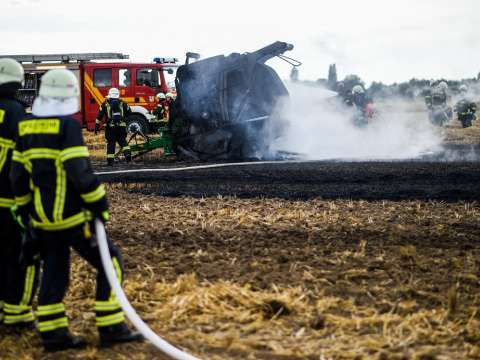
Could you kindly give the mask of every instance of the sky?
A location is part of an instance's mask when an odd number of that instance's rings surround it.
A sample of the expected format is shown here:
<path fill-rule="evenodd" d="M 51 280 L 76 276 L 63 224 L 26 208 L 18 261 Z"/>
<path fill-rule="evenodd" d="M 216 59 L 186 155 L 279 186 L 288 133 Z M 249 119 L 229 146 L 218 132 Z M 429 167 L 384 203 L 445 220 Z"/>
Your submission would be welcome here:
<path fill-rule="evenodd" d="M 278 40 L 290 42 L 296 47 L 286 55 L 301 60 L 300 79 L 313 80 L 326 77 L 329 64 L 336 63 L 340 79 L 351 73 L 357 74 L 368 83 L 375 81 L 390 83 L 404 81 L 413 77 L 457 79 L 476 76 L 480 70 L 480 30 L 479 25 L 480 1 L 476 0 L 336 0 L 332 1 L 310 0 L 244 0 L 240 1 L 216 0 L 183 0 L 169 1 L 149 0 L 135 1 L 89 0 L 77 1 L 55 0 L 0 0 L 0 54 L 34 54 L 86 52 L 120 52 L 130 55 L 132 61 L 150 62 L 155 56 L 178 57 L 182 62 L 187 51 L 197 51 L 204 57 L 235 52 L 253 51 Z M 268 62 L 286 79 L 292 67 L 277 58 Z"/>

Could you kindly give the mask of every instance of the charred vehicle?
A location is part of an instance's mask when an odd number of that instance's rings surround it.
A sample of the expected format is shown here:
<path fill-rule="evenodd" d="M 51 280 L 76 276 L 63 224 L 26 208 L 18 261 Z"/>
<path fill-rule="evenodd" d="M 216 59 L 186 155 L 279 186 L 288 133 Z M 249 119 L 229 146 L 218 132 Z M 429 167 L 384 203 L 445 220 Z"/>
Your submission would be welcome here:
<path fill-rule="evenodd" d="M 274 57 L 281 56 L 285 52 L 293 49 L 292 45 L 282 42 L 276 42 L 270 45 L 251 53 L 240 54 L 234 53 L 228 56 L 217 56 L 189 63 L 193 54 L 187 54 L 186 64 L 178 68 L 176 78 L 177 97 L 171 109 L 171 125 L 174 148 L 177 153 L 203 160 L 214 159 L 243 159 L 268 157 L 268 141 L 274 137 L 280 135 L 282 126 L 280 111 L 280 103 L 289 97 L 288 91 L 276 72 L 264 62 Z"/>

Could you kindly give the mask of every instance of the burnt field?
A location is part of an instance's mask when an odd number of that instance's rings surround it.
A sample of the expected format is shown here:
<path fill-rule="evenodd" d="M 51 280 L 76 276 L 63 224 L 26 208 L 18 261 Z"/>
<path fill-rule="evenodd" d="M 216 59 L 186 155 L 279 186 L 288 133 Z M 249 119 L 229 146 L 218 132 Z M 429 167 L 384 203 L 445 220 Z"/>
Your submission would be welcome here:
<path fill-rule="evenodd" d="M 172 171 L 172 166 L 162 165 L 158 167 L 148 166 L 149 170 L 127 173 L 117 168 L 99 168 L 99 175 L 103 181 L 125 185 L 126 191 L 165 196 L 192 196 L 196 197 L 221 195 L 226 196 L 234 196 L 242 198 L 261 197 L 307 200 L 317 198 L 331 199 L 378 200 L 441 200 L 445 201 L 474 200 L 480 199 L 480 162 L 436 162 L 414 161 L 391 161 L 389 162 L 324 162 L 274 163 L 230 166 L 189 170 L 189 164 L 181 171 Z"/>
<path fill-rule="evenodd" d="M 228 197 L 178 198 L 132 193 L 119 184 L 109 187 L 112 215 L 109 231 L 114 241 L 122 247 L 127 267 L 126 291 L 135 308 L 154 329 L 174 343 L 205 359 L 461 359 L 479 357 L 478 336 L 480 330 L 479 297 L 480 246 L 480 207 L 477 202 L 363 201 L 314 199 L 307 201 L 276 199 L 241 199 Z M 97 350 L 93 308 L 94 274 L 83 261 L 76 258 L 67 305 L 73 331 L 87 335 L 92 347 L 85 351 L 64 353 L 60 356 L 42 354 L 34 331 L 18 337 L 1 332 L 0 356 L 7 359 L 100 359 L 128 359 L 162 358 L 154 348 L 147 344 L 126 345 L 107 350 Z"/>
<path fill-rule="evenodd" d="M 125 290 L 134 307 L 153 329 L 168 340 L 203 359 L 476 359 L 480 358 L 480 202 L 480 166 L 470 158 L 452 162 L 443 157 L 407 161 L 343 162 L 318 162 L 246 165 L 170 172 L 156 171 L 100 175 L 107 184 L 112 215 L 107 229 L 111 237 L 123 250 L 127 271 Z M 93 308 L 94 273 L 84 261 L 74 257 L 71 286 L 66 301 L 73 331 L 87 336 L 91 345 L 87 350 L 50 355 L 42 353 L 36 333 L 32 330 L 20 336 L 0 330 L 0 359 L 164 359 L 162 355 L 148 343 L 125 345 L 106 350 L 96 349 L 97 338 Z M 130 165 L 128 169 L 188 167 L 200 164 L 148 160 Z M 95 158 L 94 167 L 99 173 L 127 169 L 123 164 L 107 169 Z M 470 147 L 459 144 L 460 148 L 450 147 L 449 152 L 471 154 Z"/>

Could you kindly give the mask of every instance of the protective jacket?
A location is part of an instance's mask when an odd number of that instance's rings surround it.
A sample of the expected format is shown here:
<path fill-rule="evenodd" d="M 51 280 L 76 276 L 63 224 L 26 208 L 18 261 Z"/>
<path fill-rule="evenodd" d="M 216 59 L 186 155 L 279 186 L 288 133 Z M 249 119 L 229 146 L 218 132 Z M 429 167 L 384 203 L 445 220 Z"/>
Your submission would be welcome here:
<path fill-rule="evenodd" d="M 3 98 L 0 98 L 0 208 L 9 208 L 14 205 L 14 198 L 10 183 L 9 176 L 11 165 L 11 158 L 15 143 L 14 142 L 14 134 L 17 123 L 20 119 L 24 117 L 24 108 L 20 103 L 13 99 Z"/>
<path fill-rule="evenodd" d="M 82 224 L 92 219 L 92 214 L 101 214 L 108 209 L 105 189 L 93 172 L 90 163 L 88 150 L 83 141 L 80 124 L 71 117 L 46 118 L 31 117 L 20 121 L 16 132 L 17 138 L 10 177 L 17 206 L 25 205 L 33 201 L 33 227 L 48 231 L 57 231 L 69 229 Z"/>
<path fill-rule="evenodd" d="M 131 110 L 128 104 L 124 102 L 120 99 L 106 99 L 100 107 L 96 120 L 96 124 L 100 125 L 105 118 L 107 127 L 114 127 L 118 126 L 122 127 L 126 127 L 126 118 L 131 114 Z"/>

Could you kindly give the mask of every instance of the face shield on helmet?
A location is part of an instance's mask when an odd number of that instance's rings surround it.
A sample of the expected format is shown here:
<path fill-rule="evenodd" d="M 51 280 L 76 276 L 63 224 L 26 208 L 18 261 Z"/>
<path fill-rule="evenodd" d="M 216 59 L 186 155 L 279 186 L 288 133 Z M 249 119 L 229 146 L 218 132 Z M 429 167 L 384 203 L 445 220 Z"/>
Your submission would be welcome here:
<path fill-rule="evenodd" d="M 352 92 L 354 95 L 363 94 L 365 92 L 362 86 L 361 85 L 357 85 L 352 88 Z"/>
<path fill-rule="evenodd" d="M 80 93 L 78 81 L 73 72 L 65 69 L 53 69 L 44 74 L 41 79 L 41 83 L 39 91 L 39 96 L 36 98 L 32 107 L 32 113 L 37 116 L 61 116 L 72 115 L 80 110 L 79 99 Z"/>
<path fill-rule="evenodd" d="M 120 97 L 120 93 L 118 89 L 116 88 L 111 88 L 108 93 L 107 97 L 111 99 L 119 99 Z"/>

